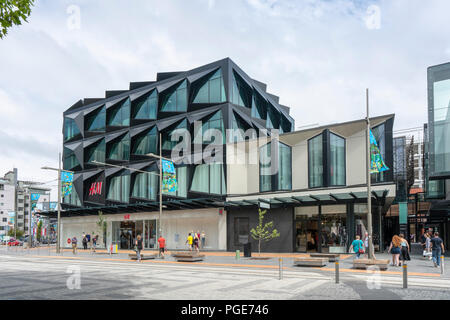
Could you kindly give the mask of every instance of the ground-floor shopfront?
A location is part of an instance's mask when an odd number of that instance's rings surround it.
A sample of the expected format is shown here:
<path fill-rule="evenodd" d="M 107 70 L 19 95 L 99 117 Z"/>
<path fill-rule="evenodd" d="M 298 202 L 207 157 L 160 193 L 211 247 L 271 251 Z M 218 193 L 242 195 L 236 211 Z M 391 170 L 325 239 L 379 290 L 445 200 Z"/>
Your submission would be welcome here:
<path fill-rule="evenodd" d="M 340 205 L 325 205 L 266 209 L 265 222 L 273 221 L 273 228 L 280 232 L 280 237 L 261 243 L 261 252 L 299 252 L 346 253 L 357 234 L 362 240 L 367 230 L 367 204 L 342 204 Z M 249 207 L 245 208 L 229 208 L 227 215 L 227 246 L 229 251 L 242 250 L 249 241 L 254 252 L 258 250 L 258 241 L 252 238 L 250 230 L 258 225 L 259 212 L 257 207 Z M 374 246 L 376 251 L 380 250 L 380 235 L 382 216 L 380 211 L 374 206 L 372 212 Z"/>
<path fill-rule="evenodd" d="M 118 249 L 131 249 L 137 236 L 142 235 L 144 248 L 151 249 L 157 248 L 157 239 L 159 236 L 160 221 L 159 212 L 152 212 L 143 212 L 108 214 L 103 215 L 107 226 L 106 231 L 103 235 L 98 225 L 99 216 L 97 215 L 70 217 L 63 217 L 61 220 L 61 245 L 67 247 L 71 246 L 66 240 L 75 236 L 79 239 L 80 246 L 83 233 L 91 235 L 99 235 L 98 247 L 110 247 L 111 244 L 117 245 Z M 210 208 L 206 209 L 163 211 L 161 229 L 163 235 L 166 239 L 167 248 L 172 249 L 187 249 L 186 241 L 188 234 L 192 232 L 198 232 L 205 235 L 204 246 L 203 248 L 207 250 L 226 250 L 226 213 L 223 209 L 215 208 Z"/>

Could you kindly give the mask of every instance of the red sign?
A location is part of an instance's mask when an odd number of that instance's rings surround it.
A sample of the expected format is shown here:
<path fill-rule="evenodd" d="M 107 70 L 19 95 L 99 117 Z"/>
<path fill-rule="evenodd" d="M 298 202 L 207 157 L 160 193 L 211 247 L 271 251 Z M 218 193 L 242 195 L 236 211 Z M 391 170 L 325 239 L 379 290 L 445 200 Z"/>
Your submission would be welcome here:
<path fill-rule="evenodd" d="M 96 182 L 92 183 L 90 188 L 89 191 L 89 196 L 96 195 L 96 194 L 101 195 L 102 187 L 102 182 Z"/>
<path fill-rule="evenodd" d="M 71 243 L 71 239 L 69 237 L 67 240 L 68 245 L 69 244 Z"/>
<path fill-rule="evenodd" d="M 130 214 L 126 214 L 128 215 L 124 215 L 124 220 L 129 220 L 130 218 Z"/>

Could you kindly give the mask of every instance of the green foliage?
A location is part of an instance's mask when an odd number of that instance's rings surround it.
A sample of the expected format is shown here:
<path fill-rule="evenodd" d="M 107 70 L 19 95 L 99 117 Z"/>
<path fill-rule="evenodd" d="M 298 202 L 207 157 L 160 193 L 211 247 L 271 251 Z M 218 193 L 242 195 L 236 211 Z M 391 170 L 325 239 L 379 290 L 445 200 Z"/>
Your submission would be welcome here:
<path fill-rule="evenodd" d="M 24 231 L 19 229 L 18 228 L 16 233 L 14 229 L 9 229 L 8 232 L 8 236 L 12 237 L 16 237 L 19 238 L 23 236 L 24 235 Z"/>
<path fill-rule="evenodd" d="M 275 229 L 271 230 L 273 227 L 273 221 L 264 224 L 264 217 L 267 211 L 268 210 L 263 210 L 259 209 L 259 222 L 256 228 L 257 229 L 253 228 L 250 230 L 251 235 L 253 239 L 258 241 L 259 243 L 258 248 L 260 254 L 260 251 L 261 241 L 269 241 L 280 236 L 280 233 Z"/>
<path fill-rule="evenodd" d="M 0 39 L 4 38 L 7 34 L 7 30 L 14 25 L 21 25 L 23 21 L 28 22 L 27 18 L 31 13 L 31 8 L 34 4 L 34 0 L 0 0 Z"/>
<path fill-rule="evenodd" d="M 41 238 L 42 228 L 43 222 L 41 221 L 39 221 L 37 228 L 37 239 L 39 242 Z"/>

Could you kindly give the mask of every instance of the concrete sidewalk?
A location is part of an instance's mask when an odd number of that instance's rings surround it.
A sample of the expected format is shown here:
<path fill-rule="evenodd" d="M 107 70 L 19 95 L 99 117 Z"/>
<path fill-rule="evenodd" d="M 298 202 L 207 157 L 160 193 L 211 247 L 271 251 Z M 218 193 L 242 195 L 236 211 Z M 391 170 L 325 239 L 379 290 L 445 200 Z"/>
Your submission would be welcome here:
<path fill-rule="evenodd" d="M 260 269 L 279 269 L 280 258 L 281 259 L 284 270 L 309 270 L 320 271 L 326 273 L 335 273 L 335 263 L 329 262 L 326 267 L 318 268 L 298 267 L 294 266 L 294 259 L 298 257 L 309 257 L 309 254 L 303 253 L 261 253 L 261 260 L 252 258 L 258 257 L 259 253 L 253 253 L 251 258 L 243 257 L 242 251 L 238 259 L 235 252 L 211 251 L 200 251 L 206 256 L 202 262 L 177 262 L 171 255 L 172 252 L 178 252 L 186 250 L 168 250 L 165 255 L 165 259 L 159 258 L 148 260 L 144 260 L 143 263 L 191 265 L 190 264 L 209 266 L 232 267 Z M 0 246 L 0 253 L 12 255 L 19 255 L 39 257 L 48 257 L 58 259 L 71 259 L 107 261 L 120 261 L 134 263 L 138 263 L 134 260 L 131 260 L 128 255 L 135 252 L 131 250 L 119 250 L 117 254 L 109 254 L 105 249 L 99 249 L 94 252 L 89 250 L 79 249 L 75 255 L 72 253 L 72 249 L 64 248 L 60 254 L 56 254 L 55 247 L 44 247 L 25 249 L 21 247 L 15 247 L 5 248 L 5 246 Z M 420 256 L 411 256 L 412 260 L 407 262 L 409 275 L 416 276 L 450 279 L 450 272 L 444 270 L 444 274 L 441 274 L 441 269 L 434 267 L 433 262 L 425 259 Z M 345 273 L 367 273 L 367 271 L 354 269 L 352 263 L 355 256 L 351 254 L 342 254 L 340 262 L 340 272 Z M 388 275 L 401 275 L 403 271 L 403 267 L 396 267 L 389 265 L 388 270 L 379 272 Z M 376 253 L 377 259 L 386 259 L 392 261 L 391 254 Z M 157 250 L 143 250 L 142 254 L 154 254 L 158 252 Z"/>

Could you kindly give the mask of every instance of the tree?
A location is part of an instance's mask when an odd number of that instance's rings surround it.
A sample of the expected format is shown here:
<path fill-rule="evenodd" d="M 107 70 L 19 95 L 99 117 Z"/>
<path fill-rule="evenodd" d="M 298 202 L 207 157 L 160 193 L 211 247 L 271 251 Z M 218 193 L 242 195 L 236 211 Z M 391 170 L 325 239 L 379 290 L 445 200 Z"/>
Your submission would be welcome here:
<path fill-rule="evenodd" d="M 27 19 L 31 13 L 31 8 L 34 4 L 34 0 L 2 0 L 0 3 L 0 39 L 2 39 L 6 36 L 8 29 L 15 25 L 21 25 L 23 21 L 28 22 Z"/>
<path fill-rule="evenodd" d="M 414 137 L 413 135 L 409 144 L 406 148 L 406 176 L 407 194 L 408 196 L 412 186 L 413 186 L 415 181 L 414 162 Z"/>
<path fill-rule="evenodd" d="M 258 241 L 258 251 L 260 256 L 261 250 L 261 242 L 264 241 L 269 241 L 280 236 L 280 234 L 275 228 L 271 231 L 270 231 L 273 227 L 273 221 L 264 224 L 264 217 L 267 211 L 268 210 L 261 210 L 259 207 L 259 222 L 256 228 L 252 228 L 250 231 L 253 239 Z"/>
<path fill-rule="evenodd" d="M 97 224 L 99 233 L 102 234 L 105 247 L 106 249 L 106 240 L 107 224 L 106 219 L 103 215 L 102 211 L 100 209 L 98 212 L 98 220 L 96 224 Z M 94 236 L 93 234 L 92 236 Z"/>
<path fill-rule="evenodd" d="M 38 222 L 37 231 L 37 240 L 40 241 L 41 237 L 42 229 L 42 225 L 43 225 L 42 221 L 40 221 Z"/>
<path fill-rule="evenodd" d="M 8 236 L 13 237 L 17 236 L 15 237 L 19 238 L 22 237 L 24 235 L 24 231 L 20 229 L 15 230 L 14 228 L 8 230 Z"/>

